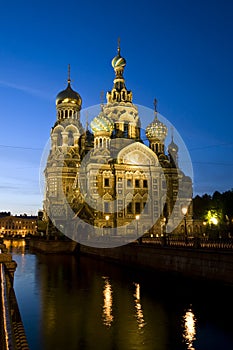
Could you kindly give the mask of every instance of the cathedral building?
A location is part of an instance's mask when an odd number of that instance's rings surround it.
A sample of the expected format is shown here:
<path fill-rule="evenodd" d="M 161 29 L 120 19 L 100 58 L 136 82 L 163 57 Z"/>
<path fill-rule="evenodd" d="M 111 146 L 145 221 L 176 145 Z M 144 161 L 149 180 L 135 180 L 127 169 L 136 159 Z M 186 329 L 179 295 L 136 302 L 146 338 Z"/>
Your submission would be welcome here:
<path fill-rule="evenodd" d="M 192 183 L 190 177 L 186 176 L 179 168 L 178 159 L 178 147 L 172 139 L 167 151 L 164 143 L 169 129 L 158 119 L 157 104 L 154 100 L 154 119 L 146 128 L 145 133 L 147 140 L 146 144 L 142 139 L 141 122 L 137 107 L 133 102 L 132 92 L 125 87 L 124 70 L 127 61 L 121 56 L 120 46 L 116 55 L 111 62 L 115 75 L 112 89 L 106 95 L 107 102 L 102 104 L 99 112 L 90 123 L 91 130 L 82 126 L 80 119 L 80 113 L 82 106 L 82 99 L 78 92 L 74 91 L 71 86 L 70 74 L 68 74 L 68 84 L 66 89 L 58 94 L 56 100 L 57 119 L 51 131 L 51 147 L 45 171 L 46 187 L 44 202 L 44 210 L 48 225 L 48 234 L 54 233 L 54 226 L 63 232 L 64 222 L 68 219 L 79 218 L 79 221 L 70 226 L 70 230 L 77 232 L 82 232 L 82 240 L 91 239 L 91 230 L 81 228 L 86 224 L 99 229 L 99 234 L 110 235 L 111 229 L 115 229 L 113 234 L 128 237 L 136 235 L 160 235 L 180 229 L 180 215 L 183 203 L 187 203 L 187 198 L 192 198 Z M 191 223 L 192 213 L 192 207 L 188 206 L 187 223 Z"/>

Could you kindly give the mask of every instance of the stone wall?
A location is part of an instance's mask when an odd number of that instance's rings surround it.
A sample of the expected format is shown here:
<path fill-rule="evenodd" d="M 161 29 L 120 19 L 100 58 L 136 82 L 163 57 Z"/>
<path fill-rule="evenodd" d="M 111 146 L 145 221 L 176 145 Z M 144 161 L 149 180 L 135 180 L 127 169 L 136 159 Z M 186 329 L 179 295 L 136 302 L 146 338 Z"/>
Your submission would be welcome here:
<path fill-rule="evenodd" d="M 138 266 L 155 269 L 161 271 L 178 273 L 193 278 L 202 278 L 210 280 L 219 281 L 233 286 L 233 252 L 229 252 L 199 249 L 154 247 L 149 245 L 142 245 L 130 244 L 130 245 L 114 248 L 94 248 L 82 245 L 80 247 L 80 253 L 94 255 L 106 259 L 110 259 L 125 264 L 137 267 Z"/>

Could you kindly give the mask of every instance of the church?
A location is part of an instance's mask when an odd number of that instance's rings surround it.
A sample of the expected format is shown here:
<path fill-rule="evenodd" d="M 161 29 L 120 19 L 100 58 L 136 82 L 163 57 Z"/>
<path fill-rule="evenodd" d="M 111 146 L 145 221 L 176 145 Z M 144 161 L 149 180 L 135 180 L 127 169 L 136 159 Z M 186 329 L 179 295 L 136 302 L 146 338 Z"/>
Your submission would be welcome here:
<path fill-rule="evenodd" d="M 45 218 L 48 223 L 47 233 L 52 234 L 56 230 L 66 234 L 70 237 L 84 243 L 88 240 L 111 236 L 119 236 L 130 240 L 142 235 L 151 237 L 155 236 L 162 236 L 167 233 L 180 231 L 183 217 L 181 213 L 182 206 L 187 205 L 187 212 L 186 216 L 189 232 L 192 232 L 192 206 L 189 201 L 192 196 L 192 183 L 191 178 L 187 176 L 179 169 L 178 158 L 179 149 L 172 138 L 167 150 L 164 143 L 169 129 L 158 119 L 157 100 L 154 101 L 154 118 L 144 132 L 148 142 L 143 142 L 140 117 L 137 106 L 133 104 L 133 93 L 126 88 L 124 73 L 126 61 L 121 55 L 121 49 L 118 45 L 117 54 L 112 60 L 112 64 L 115 74 L 112 90 L 106 93 L 106 103 L 101 104 L 99 114 L 94 117 L 89 126 L 84 128 L 80 120 L 80 113 L 82 106 L 82 99 L 79 93 L 73 90 L 71 86 L 70 71 L 68 75 L 68 83 L 66 89 L 58 93 L 56 100 L 57 117 L 54 125 L 51 130 L 51 147 L 44 173 L 46 185 L 44 203 Z"/>

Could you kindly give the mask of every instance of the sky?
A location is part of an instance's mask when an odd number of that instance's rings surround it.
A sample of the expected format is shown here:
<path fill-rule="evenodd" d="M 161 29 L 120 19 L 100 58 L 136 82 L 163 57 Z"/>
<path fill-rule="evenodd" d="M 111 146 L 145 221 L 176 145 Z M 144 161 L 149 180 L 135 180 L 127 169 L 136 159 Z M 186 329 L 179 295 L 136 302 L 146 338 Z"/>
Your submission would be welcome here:
<path fill-rule="evenodd" d="M 0 92 L 1 114 L 0 161 L 1 166 L 0 179 L 0 211 L 10 211 L 14 214 L 36 214 L 38 209 L 42 207 L 43 196 L 40 192 L 39 179 L 41 157 L 56 119 L 55 101 L 57 93 L 66 87 L 67 73 L 67 64 L 71 65 L 72 86 L 82 97 L 84 109 L 100 103 L 100 92 L 111 90 L 114 77 L 111 60 L 117 53 L 117 38 L 121 37 L 121 53 L 127 62 L 124 74 L 127 88 L 133 91 L 133 103 L 153 109 L 153 99 L 157 97 L 159 113 L 172 123 L 181 136 L 190 154 L 194 173 L 193 195 L 207 193 L 211 194 L 216 190 L 223 192 L 233 188 L 233 123 L 232 119 L 233 75 L 233 0 L 154 0 L 113 2 L 107 1 L 52 1 L 20 1 L 12 0 L 1 5 L 0 20 Z M 143 128 L 152 120 L 144 120 L 141 115 Z"/>

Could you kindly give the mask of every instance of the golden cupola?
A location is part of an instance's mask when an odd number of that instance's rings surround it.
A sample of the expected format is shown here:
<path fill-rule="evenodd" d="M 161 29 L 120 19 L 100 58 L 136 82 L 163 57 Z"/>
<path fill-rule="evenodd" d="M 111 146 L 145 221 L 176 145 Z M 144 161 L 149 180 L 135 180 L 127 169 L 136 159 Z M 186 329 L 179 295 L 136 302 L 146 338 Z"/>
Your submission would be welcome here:
<path fill-rule="evenodd" d="M 67 86 L 65 90 L 63 90 L 57 94 L 56 98 L 56 102 L 57 114 L 58 120 L 62 120 L 64 119 L 71 118 L 75 119 L 79 118 L 79 113 L 81 109 L 82 103 L 82 99 L 78 92 L 74 91 L 71 86 L 70 71 L 70 65 L 68 65 L 68 73 Z"/>

